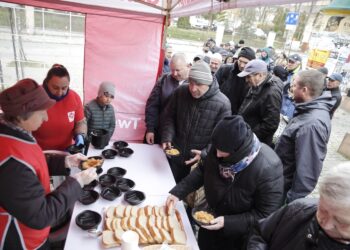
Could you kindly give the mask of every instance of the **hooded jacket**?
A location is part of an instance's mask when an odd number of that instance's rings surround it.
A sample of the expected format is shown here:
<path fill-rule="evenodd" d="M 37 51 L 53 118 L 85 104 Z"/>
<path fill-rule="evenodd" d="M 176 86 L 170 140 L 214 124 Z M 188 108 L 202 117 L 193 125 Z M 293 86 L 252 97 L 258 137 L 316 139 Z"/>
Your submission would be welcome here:
<path fill-rule="evenodd" d="M 325 91 L 321 96 L 311 101 L 297 104 L 293 117 L 288 124 L 277 143 L 275 150 L 282 161 L 284 169 L 284 188 L 288 203 L 296 199 L 304 197 L 311 193 L 316 185 L 319 176 L 322 169 L 323 162 L 325 158 L 327 150 L 327 145 L 331 130 L 330 111 L 335 103 L 329 91 Z"/>
<path fill-rule="evenodd" d="M 282 102 L 282 94 L 283 84 L 280 79 L 271 75 L 269 73 L 263 83 L 256 87 L 251 87 L 248 92 L 242 104 L 239 109 L 238 114 L 242 115 L 246 123 L 248 123 L 253 131 L 259 139 L 260 141 L 265 143 L 268 145 L 272 145 L 272 138 L 275 131 L 277 130 L 280 119 L 280 113 Z"/>
<path fill-rule="evenodd" d="M 230 103 L 226 96 L 220 92 L 218 84 L 214 76 L 213 81 L 209 89 L 204 95 L 197 99 L 193 98 L 188 88 L 189 88 L 188 84 L 183 84 L 176 89 L 170 99 L 168 104 L 165 109 L 162 118 L 162 133 L 161 142 L 172 142 L 181 150 L 181 155 L 178 160 L 180 162 L 184 162 L 190 158 L 190 149 L 196 149 L 201 150 L 205 155 L 210 141 L 212 131 L 217 123 L 226 116 L 231 115 L 230 107 Z"/>
<path fill-rule="evenodd" d="M 249 239 L 247 250 L 282 250 L 288 250 L 324 250 L 328 249 L 337 250 L 341 250 L 350 249 L 350 246 L 341 243 L 331 239 L 321 230 L 316 218 L 316 214 L 318 202 L 316 199 L 300 199 L 280 209 L 267 218 L 260 221 L 256 226 L 254 231 Z"/>
<path fill-rule="evenodd" d="M 169 192 L 181 200 L 185 198 L 187 194 L 196 190 L 204 185 L 205 195 L 209 207 L 213 209 L 216 216 L 224 216 L 224 228 L 216 232 L 212 230 L 211 238 L 220 235 L 223 240 L 222 245 L 211 249 L 241 249 L 249 232 L 255 221 L 266 217 L 280 207 L 282 203 L 283 189 L 282 163 L 278 157 L 271 148 L 262 143 L 260 151 L 250 165 L 240 172 L 236 174 L 233 180 L 221 178 L 219 171 L 219 161 L 216 155 L 216 150 L 212 148 L 204 161 L 181 182 Z"/>
<path fill-rule="evenodd" d="M 241 72 L 236 61 L 233 65 L 222 65 L 218 70 L 215 75 L 219 84 L 221 92 L 229 98 L 231 105 L 232 114 L 237 114 L 240 107 L 249 89 L 249 87 L 244 78 L 236 76 Z"/>

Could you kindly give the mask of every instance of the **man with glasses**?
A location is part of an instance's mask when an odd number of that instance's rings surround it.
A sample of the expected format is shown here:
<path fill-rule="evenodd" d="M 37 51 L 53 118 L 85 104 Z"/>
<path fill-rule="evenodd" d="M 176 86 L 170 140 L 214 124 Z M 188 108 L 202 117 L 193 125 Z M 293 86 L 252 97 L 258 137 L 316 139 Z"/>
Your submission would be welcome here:
<path fill-rule="evenodd" d="M 87 122 L 88 130 L 88 136 L 94 129 L 103 129 L 108 131 L 109 139 L 112 137 L 115 129 L 115 115 L 114 108 L 111 103 L 113 101 L 115 94 L 115 85 L 111 82 L 104 81 L 100 84 L 97 97 L 89 102 L 84 106 L 84 111 Z"/>
<path fill-rule="evenodd" d="M 244 68 L 247 63 L 255 58 L 255 54 L 254 50 L 249 47 L 245 47 L 240 50 L 238 56 L 238 60 L 234 64 L 226 65 L 222 65 L 218 70 L 215 75 L 218 81 L 221 91 L 227 96 L 231 103 L 232 114 L 237 114 L 240 106 L 242 103 L 246 94 L 247 94 L 249 88 L 244 79 L 237 76 Z"/>
<path fill-rule="evenodd" d="M 245 78 L 246 83 L 249 87 L 249 90 L 238 111 L 238 114 L 242 115 L 246 123 L 248 123 L 253 131 L 262 143 L 263 142 L 271 147 L 272 144 L 272 138 L 275 131 L 277 130 L 280 119 L 280 112 L 282 100 L 282 92 L 283 84 L 281 80 L 277 77 L 268 72 L 267 64 L 263 61 L 259 59 L 256 59 L 251 61 L 247 64 L 242 72 L 238 74 L 238 77 Z"/>
<path fill-rule="evenodd" d="M 342 82 L 343 79 L 341 74 L 337 73 L 333 73 L 328 78 L 326 89 L 327 90 L 331 91 L 332 97 L 337 101 L 330 112 L 331 118 L 333 117 L 334 113 L 339 106 L 341 102 L 342 98 L 341 92 L 340 91 L 339 86 Z"/>

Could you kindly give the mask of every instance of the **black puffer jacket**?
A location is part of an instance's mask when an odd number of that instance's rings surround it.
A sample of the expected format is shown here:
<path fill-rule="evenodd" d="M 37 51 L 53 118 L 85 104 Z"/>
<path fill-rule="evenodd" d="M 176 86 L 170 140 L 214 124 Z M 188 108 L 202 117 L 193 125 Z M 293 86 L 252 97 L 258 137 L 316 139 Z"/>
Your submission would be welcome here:
<path fill-rule="evenodd" d="M 249 89 L 249 87 L 244 78 L 236 76 L 241 72 L 238 67 L 237 62 L 233 63 L 235 64 L 229 65 L 222 65 L 218 70 L 215 75 L 219 84 L 221 92 L 227 96 L 231 103 L 231 109 L 233 115 L 238 113 L 239 108 L 241 105 Z"/>
<path fill-rule="evenodd" d="M 212 131 L 217 123 L 226 116 L 231 115 L 230 107 L 230 103 L 226 96 L 221 93 L 215 77 L 208 91 L 203 96 L 198 99 L 193 98 L 188 88 L 188 84 L 184 84 L 176 89 L 164 111 L 162 118 L 162 142 L 172 142 L 182 151 L 179 161 L 182 162 L 190 158 L 190 150 L 195 149 L 202 150 L 204 155 L 206 154 L 206 148 L 210 142 Z"/>
<path fill-rule="evenodd" d="M 249 125 L 260 141 L 266 143 L 267 145 L 271 145 L 274 132 L 277 130 L 279 124 L 280 118 L 280 113 L 282 102 L 282 95 L 283 85 L 282 81 L 278 78 L 269 74 L 263 83 L 256 87 L 251 87 L 248 92 L 242 104 L 239 109 L 238 114 L 242 115 L 245 121 Z"/>
<path fill-rule="evenodd" d="M 280 207 L 282 203 L 283 189 L 283 183 L 282 164 L 280 160 L 273 150 L 266 145 L 262 144 L 260 151 L 256 157 L 247 168 L 236 174 L 234 180 L 228 179 L 224 179 L 220 176 L 218 167 L 219 163 L 216 154 L 216 150 L 212 149 L 207 156 L 204 163 L 200 164 L 194 171 L 169 192 L 180 199 L 184 199 L 188 193 L 192 192 L 204 185 L 206 199 L 209 205 L 215 212 L 216 216 L 224 216 L 224 228 L 220 231 L 227 241 L 227 246 L 235 245 L 238 250 L 244 242 L 242 239 L 246 237 L 254 223 L 254 221 L 266 217 Z"/>
<path fill-rule="evenodd" d="M 255 229 L 249 240 L 247 249 L 252 250 L 316 250 L 343 250 L 350 249 L 349 245 L 342 244 L 329 238 L 320 228 L 316 219 L 316 213 L 318 201 L 314 199 L 299 199 L 280 209 L 266 219 L 262 220 L 257 224 Z"/>

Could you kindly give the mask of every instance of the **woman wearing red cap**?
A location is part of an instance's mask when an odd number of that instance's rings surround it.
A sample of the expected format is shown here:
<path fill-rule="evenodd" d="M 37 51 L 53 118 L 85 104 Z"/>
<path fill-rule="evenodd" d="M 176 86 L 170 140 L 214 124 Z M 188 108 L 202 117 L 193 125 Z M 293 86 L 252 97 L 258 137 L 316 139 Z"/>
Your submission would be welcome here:
<path fill-rule="evenodd" d="M 97 177 L 95 170 L 90 169 L 77 173 L 73 177 L 67 176 L 66 180 L 54 191 L 50 192 L 50 175 L 69 175 L 67 168 L 79 165 L 84 156 L 80 154 L 67 156 L 57 155 L 44 155 L 40 147 L 31 133 L 40 127 L 43 122 L 48 120 L 47 110 L 54 105 L 55 101 L 49 98 L 44 89 L 31 79 L 24 79 L 0 93 L 0 106 L 3 112 L 0 118 L 0 145 L 4 145 L 0 152 L 0 249 L 49 249 L 48 237 L 51 225 L 66 214 L 68 210 L 72 208 L 75 202 L 79 198 L 83 186 L 89 183 Z"/>

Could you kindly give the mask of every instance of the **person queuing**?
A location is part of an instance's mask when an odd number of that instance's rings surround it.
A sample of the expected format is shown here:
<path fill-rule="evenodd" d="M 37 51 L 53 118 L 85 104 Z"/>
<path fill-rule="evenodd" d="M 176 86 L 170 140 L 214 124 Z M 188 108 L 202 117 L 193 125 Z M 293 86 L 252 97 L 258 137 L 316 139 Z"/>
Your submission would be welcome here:
<path fill-rule="evenodd" d="M 246 83 L 244 79 L 237 76 L 244 68 L 247 63 L 255 58 L 255 54 L 254 50 L 248 47 L 243 47 L 238 55 L 238 60 L 234 64 L 228 65 L 222 65 L 218 70 L 215 75 L 219 84 L 221 92 L 226 95 L 231 102 L 231 106 L 232 114 L 237 114 L 240 106 L 242 103 L 250 87 Z"/>
<path fill-rule="evenodd" d="M 272 138 L 277 128 L 280 121 L 280 113 L 282 101 L 282 94 L 283 84 L 281 80 L 268 72 L 268 68 L 265 62 L 259 59 L 256 59 L 251 61 L 247 64 L 242 72 L 238 74 L 238 77 L 244 77 L 249 86 L 249 90 L 242 103 L 238 111 L 238 112 L 250 126 L 253 131 L 260 141 L 272 147 Z"/>
<path fill-rule="evenodd" d="M 300 71 L 294 78 L 292 86 L 296 107 L 293 118 L 289 122 L 280 137 L 275 147 L 275 151 L 282 161 L 284 168 L 284 189 L 287 203 L 299 198 L 306 197 L 314 189 L 320 174 L 327 151 L 327 145 L 331 131 L 331 123 L 329 113 L 335 102 L 332 98 L 330 91 L 323 92 L 323 74 L 316 70 L 308 70 L 306 71 Z"/>
<path fill-rule="evenodd" d="M 222 63 L 222 58 L 221 54 L 217 53 L 215 53 L 210 56 L 210 62 L 209 64 L 211 71 L 212 74 L 215 74 L 220 67 Z"/>
<path fill-rule="evenodd" d="M 114 83 L 105 81 L 100 84 L 98 91 L 97 97 L 89 102 L 84 106 L 84 113 L 87 121 L 88 131 L 88 136 L 94 129 L 103 129 L 107 131 L 109 136 L 108 141 L 112 136 L 114 132 L 116 123 L 115 119 L 115 115 L 114 108 L 111 104 L 112 100 L 114 100 L 115 94 L 115 87 Z"/>
<path fill-rule="evenodd" d="M 326 90 L 332 91 L 331 92 L 332 97 L 337 101 L 333 107 L 330 112 L 331 118 L 332 120 L 334 113 L 339 106 L 341 102 L 342 98 L 341 92 L 339 88 L 339 86 L 342 82 L 343 79 L 341 74 L 337 73 L 333 73 L 328 77 L 326 85 Z"/>
<path fill-rule="evenodd" d="M 259 221 L 254 232 L 250 237 L 247 250 L 263 249 L 278 250 L 282 249 L 287 250 L 302 250 L 317 249 L 324 250 L 328 249 L 337 250 L 350 249 L 350 181 L 350 163 L 348 162 L 331 168 L 319 181 L 319 199 L 299 199 L 278 210 L 267 218 Z"/>
<path fill-rule="evenodd" d="M 156 83 L 151 92 L 147 100 L 145 110 L 145 114 L 146 130 L 144 142 L 148 144 L 159 144 L 161 140 L 160 135 L 160 128 L 161 123 L 160 118 L 163 111 L 168 102 L 170 97 L 176 88 L 177 88 L 187 80 L 190 68 L 187 62 L 185 54 L 181 53 L 177 53 L 173 55 L 170 63 L 171 73 L 166 74 L 161 77 Z"/>
<path fill-rule="evenodd" d="M 272 70 L 274 66 L 274 62 L 272 58 L 271 58 L 269 54 L 270 54 L 270 52 L 268 48 L 264 48 L 262 49 L 261 50 L 261 54 L 260 59 L 266 63 L 267 65 L 268 71 L 272 71 Z"/>
<path fill-rule="evenodd" d="M 240 115 L 235 116 L 229 116 L 220 121 L 214 129 L 211 138 L 212 146 L 205 160 L 199 162 L 199 166 L 171 190 L 166 202 L 167 207 L 175 205 L 178 200 L 183 200 L 188 194 L 204 185 L 205 196 L 207 204 L 202 207 L 207 211 L 211 211 L 216 217 L 208 224 L 200 227 L 198 235 L 198 242 L 201 250 L 227 250 L 244 249 L 250 229 L 258 219 L 266 217 L 280 207 L 282 203 L 283 185 L 282 163 L 278 157 L 272 149 L 260 141 Z"/>
<path fill-rule="evenodd" d="M 69 88 L 70 82 L 70 76 L 67 69 L 62 65 L 58 64 L 54 64 L 47 74 L 46 78 L 44 79 L 43 86 L 50 98 L 57 102 L 47 111 L 48 115 L 48 121 L 43 122 L 42 126 L 37 130 L 32 133 L 43 150 L 64 150 L 72 144 L 73 137 L 77 146 L 84 145 L 84 138 L 87 133 L 87 126 L 82 103 L 80 97 L 76 92 Z"/>
<path fill-rule="evenodd" d="M 48 119 L 47 110 L 57 103 L 48 96 L 44 89 L 32 79 L 22 79 L 13 86 L 0 93 L 0 106 L 3 112 L 0 118 L 0 144 L 3 145 L 0 154 L 0 240 L 1 249 L 50 249 L 47 239 L 50 231 L 50 226 L 65 215 L 74 205 L 82 193 L 82 187 L 98 177 L 94 168 L 77 173 L 73 177 L 67 176 L 65 180 L 55 191 L 50 192 L 50 175 L 68 175 L 67 167 L 79 166 L 81 160 L 87 159 L 84 155 L 79 154 L 66 156 L 58 155 L 49 155 L 45 156 L 31 133 L 40 127 L 40 125 Z"/>
<path fill-rule="evenodd" d="M 208 64 L 203 61 L 197 61 L 191 68 L 189 74 L 189 84 L 184 84 L 175 90 L 168 103 L 163 113 L 162 120 L 162 133 L 161 140 L 163 149 L 170 148 L 173 146 L 177 146 L 181 153 L 179 157 L 170 158 L 170 165 L 176 182 L 181 181 L 190 172 L 191 166 L 199 160 L 200 156 L 205 157 L 209 146 L 211 133 L 216 124 L 224 117 L 231 114 L 229 101 L 225 95 L 220 92 L 216 79 L 212 75 Z M 191 157 L 191 153 L 195 153 L 195 156 Z"/>
<path fill-rule="evenodd" d="M 165 74 L 170 72 L 170 62 L 173 52 L 173 50 L 172 46 L 168 45 L 166 45 L 164 61 L 163 66 L 162 73 Z"/>

